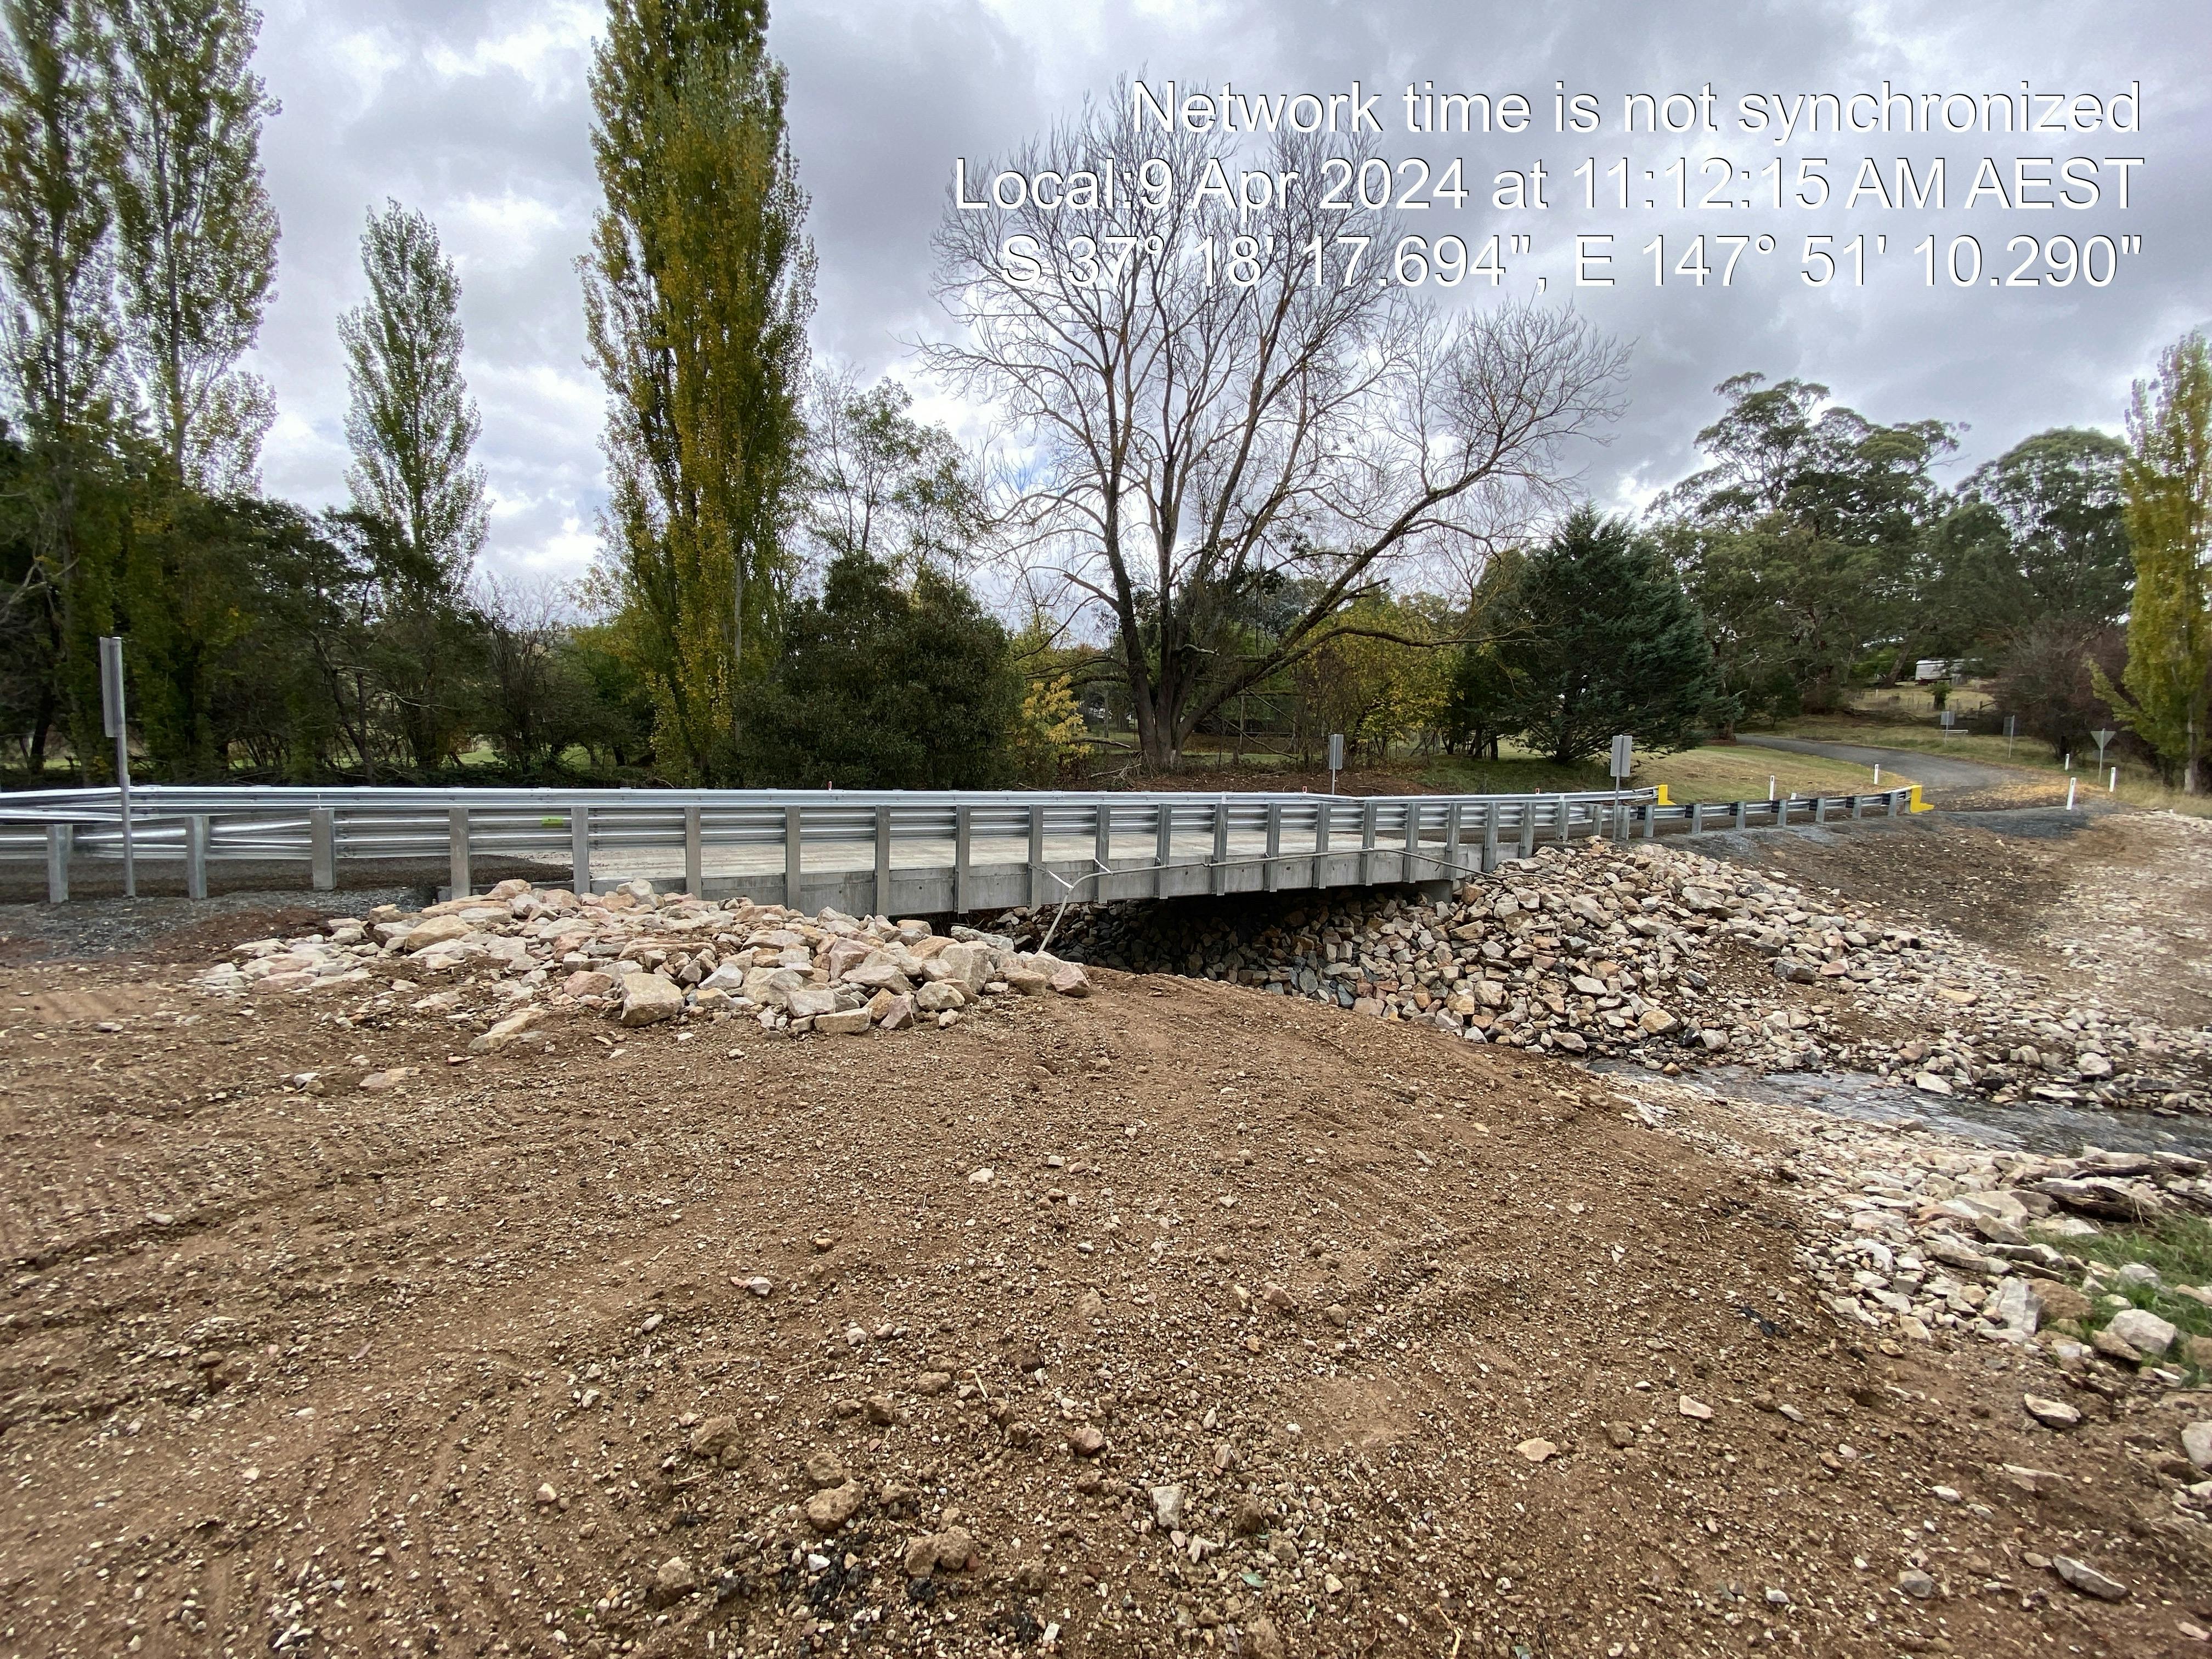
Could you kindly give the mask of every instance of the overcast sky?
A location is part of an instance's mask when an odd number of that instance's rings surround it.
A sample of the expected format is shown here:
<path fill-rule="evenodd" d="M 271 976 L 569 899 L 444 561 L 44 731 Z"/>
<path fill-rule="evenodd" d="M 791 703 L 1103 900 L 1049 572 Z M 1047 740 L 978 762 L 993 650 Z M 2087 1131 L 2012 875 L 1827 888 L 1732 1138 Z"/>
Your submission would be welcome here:
<path fill-rule="evenodd" d="M 1742 369 L 1816 379 L 1873 419 L 1948 418 L 1970 427 L 1954 476 L 2051 424 L 2118 424 L 2129 384 L 2183 330 L 2212 324 L 2212 6 L 2168 0 L 1845 4 L 1720 0 L 1538 5 L 1448 0 L 1189 0 L 1096 7 L 1042 0 L 780 0 L 770 44 L 790 70 L 792 132 L 820 259 L 816 354 L 914 380 L 904 343 L 945 327 L 928 287 L 929 234 L 942 212 L 956 155 L 979 165 L 1127 74 L 1269 93 L 1384 88 L 1385 153 L 1442 161 L 1460 155 L 1479 204 L 1494 172 L 1542 159 L 1553 173 L 1551 213 L 1504 216 L 1472 206 L 1449 225 L 1476 241 L 1493 230 L 1533 232 L 1536 254 L 1511 264 L 1507 292 L 1565 289 L 1574 233 L 1613 231 L 1617 287 L 1573 294 L 1583 312 L 1633 343 L 1628 409 L 1609 447 L 1587 456 L 1586 489 L 1601 501 L 1634 505 L 1695 466 L 1694 433 L 1716 413 L 1713 384 Z M 495 502 L 486 562 L 501 574 L 577 574 L 592 556 L 602 485 L 600 388 L 585 365 L 575 264 L 595 205 L 585 75 L 604 9 L 592 0 L 270 0 L 258 64 L 283 107 L 264 146 L 283 233 L 277 291 L 254 365 L 274 382 L 282 413 L 263 457 L 268 489 L 314 505 L 343 499 L 344 377 L 333 318 L 362 295 L 357 242 L 364 210 L 389 195 L 432 215 L 461 269 L 469 380 L 483 413 L 481 451 Z M 1747 92 L 1853 92 L 1887 80 L 1915 92 L 2118 92 L 2142 82 L 2140 133 L 1911 137 L 1880 132 L 1776 143 L 1733 130 L 1735 100 Z M 1647 212 L 1641 170 L 1674 155 L 1724 155 L 1746 168 L 1826 155 L 1838 197 L 1820 211 Z M 2106 203 L 2092 211 L 1966 211 L 1959 203 L 1980 155 L 2140 156 L 2125 213 L 2112 206 L 2118 172 L 2102 169 Z M 1570 170 L 1586 155 L 1617 156 L 1622 94 L 1696 90 L 1712 82 L 1724 131 L 1634 141 L 1634 211 L 1588 213 Z M 2006 238 L 2140 234 L 2109 287 L 1991 290 Z M 1443 90 L 1527 94 L 1538 118 L 1521 137 L 1407 137 L 1396 94 L 1416 78 Z M 1776 253 L 1747 257 L 1733 289 L 1652 286 L 1642 246 L 1661 231 L 1678 247 L 1698 231 L 1776 234 Z M 1841 204 L 1857 157 L 1948 156 L 1952 207 L 1946 215 Z M 1863 288 L 1807 289 L 1796 273 L 1804 235 L 1890 235 Z M 1911 245 L 1976 232 L 1990 263 L 1976 288 L 1927 287 Z M 1550 131 L 1553 82 L 1599 94 L 1605 128 L 1589 138 Z"/>

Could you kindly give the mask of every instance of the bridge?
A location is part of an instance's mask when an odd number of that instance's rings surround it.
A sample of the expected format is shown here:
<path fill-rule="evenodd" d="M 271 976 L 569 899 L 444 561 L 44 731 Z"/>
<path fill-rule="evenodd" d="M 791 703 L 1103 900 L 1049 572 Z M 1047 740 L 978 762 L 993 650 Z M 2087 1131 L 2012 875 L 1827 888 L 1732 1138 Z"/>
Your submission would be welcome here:
<path fill-rule="evenodd" d="M 1920 810 L 1916 790 L 1725 804 L 1671 804 L 1662 791 L 1351 797 L 1305 793 L 483 789 L 191 786 L 137 786 L 125 799 L 112 787 L 0 794 L 0 869 L 44 866 L 49 901 L 67 900 L 73 871 L 153 868 L 194 899 L 206 896 L 210 864 L 287 865 L 313 890 L 334 890 L 349 865 L 441 868 L 452 894 L 472 892 L 478 865 L 531 866 L 543 880 L 601 892 L 635 877 L 709 897 L 739 896 L 811 911 L 827 905 L 854 914 L 946 915 L 1027 904 L 1452 881 L 1553 845 L 1594 836 L 1627 839 L 1899 814 Z"/>

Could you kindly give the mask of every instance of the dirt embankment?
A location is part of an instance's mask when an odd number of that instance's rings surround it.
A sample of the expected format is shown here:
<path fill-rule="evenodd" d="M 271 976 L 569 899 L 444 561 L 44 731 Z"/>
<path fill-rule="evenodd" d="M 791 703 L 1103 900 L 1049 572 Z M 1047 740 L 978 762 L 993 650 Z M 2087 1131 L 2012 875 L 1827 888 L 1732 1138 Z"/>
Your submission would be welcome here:
<path fill-rule="evenodd" d="M 2202 1651 L 2180 1627 L 2212 1623 L 2212 1560 L 2159 1484 L 2180 1401 L 2083 1388 L 2080 1430 L 2054 1434 L 2021 1410 L 2050 1374 L 2004 1350 L 1888 1346 L 1838 1324 L 1806 1280 L 1809 1218 L 1750 1131 L 1715 1116 L 1705 1145 L 1648 1128 L 1607 1084 L 1562 1063 L 1227 987 L 1118 977 L 1085 1002 L 1023 999 L 945 1030 L 793 1042 L 740 1023 L 623 1032 L 577 1012 L 553 1021 L 550 1053 L 465 1054 L 488 1009 L 344 1020 L 313 998 L 197 999 L 177 969 L 107 962 L 0 969 L 0 1241 L 11 1267 L 0 1307 L 0 1651 L 13 1653 L 875 1653 L 1655 1655 L 1729 1651 L 2156 1654 Z M 2115 1604 L 2069 1589 L 2048 1564 L 2087 1560 L 2128 1589 Z M 361 1078 L 410 1065 L 402 1087 L 364 1093 Z"/>

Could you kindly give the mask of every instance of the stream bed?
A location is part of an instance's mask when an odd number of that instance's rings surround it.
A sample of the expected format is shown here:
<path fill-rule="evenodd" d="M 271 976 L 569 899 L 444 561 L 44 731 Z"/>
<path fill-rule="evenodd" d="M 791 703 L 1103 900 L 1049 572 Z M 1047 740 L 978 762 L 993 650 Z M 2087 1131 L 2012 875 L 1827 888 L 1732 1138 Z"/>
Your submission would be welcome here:
<path fill-rule="evenodd" d="M 1718 1098 L 1738 1098 L 1800 1107 L 1827 1115 L 1898 1129 L 1920 1126 L 1994 1149 L 2024 1151 L 2046 1156 L 2073 1156 L 2087 1146 L 2125 1152 L 2161 1151 L 2212 1158 L 2212 1117 L 2170 1115 L 2140 1109 L 2092 1110 L 2040 1100 L 2000 1106 L 1978 1097 L 1938 1097 L 1856 1073 L 1754 1073 L 1741 1066 L 1712 1066 L 1668 1080 Z M 1597 1062 L 1589 1069 L 1615 1078 L 1649 1076 L 1644 1068 L 1631 1064 Z"/>

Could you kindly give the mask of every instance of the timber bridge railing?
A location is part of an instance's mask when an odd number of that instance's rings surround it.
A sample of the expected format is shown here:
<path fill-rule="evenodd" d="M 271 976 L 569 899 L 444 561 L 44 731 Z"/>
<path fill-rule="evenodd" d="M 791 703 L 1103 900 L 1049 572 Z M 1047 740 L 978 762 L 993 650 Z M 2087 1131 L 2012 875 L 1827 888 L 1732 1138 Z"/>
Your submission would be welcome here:
<path fill-rule="evenodd" d="M 1663 789 L 1540 794 L 1355 797 L 1304 793 L 477 789 L 142 785 L 130 790 L 128 843 L 122 798 L 114 787 L 0 793 L 0 868 L 44 862 L 49 901 L 66 900 L 74 868 L 159 866 L 194 899 L 206 896 L 210 864 L 294 865 L 315 890 L 333 890 L 348 866 L 442 865 L 450 892 L 468 894 L 477 862 L 531 866 L 585 892 L 639 877 L 701 895 L 884 915 L 943 915 L 1026 904 L 1377 884 L 1445 883 L 1534 853 L 1540 846 L 1598 835 L 1620 839 L 1808 823 L 1922 811 L 1917 788 L 1711 805 L 1669 803 Z"/>

